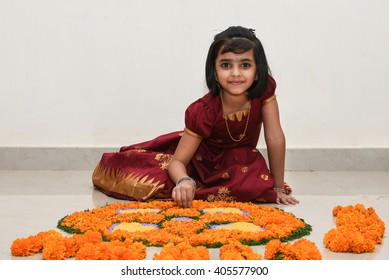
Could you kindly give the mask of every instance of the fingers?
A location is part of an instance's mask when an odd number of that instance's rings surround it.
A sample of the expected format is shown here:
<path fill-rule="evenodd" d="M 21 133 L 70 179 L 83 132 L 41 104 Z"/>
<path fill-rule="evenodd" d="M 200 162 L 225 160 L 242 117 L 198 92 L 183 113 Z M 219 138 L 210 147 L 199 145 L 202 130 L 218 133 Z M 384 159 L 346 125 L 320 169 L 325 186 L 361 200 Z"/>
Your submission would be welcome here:
<path fill-rule="evenodd" d="M 276 202 L 277 204 L 292 205 L 298 204 L 300 202 L 297 199 L 292 196 L 289 195 L 279 194 L 276 200 Z"/>
<path fill-rule="evenodd" d="M 173 187 L 172 195 L 172 199 L 178 204 L 179 204 L 180 207 L 181 205 L 180 206 L 181 202 L 181 196 L 178 191 L 177 187 L 176 187 L 174 189 Z"/>
<path fill-rule="evenodd" d="M 175 202 L 181 207 L 186 208 L 190 208 L 192 207 L 192 203 L 194 196 L 194 188 L 192 185 L 188 184 L 183 184 L 174 188 L 172 193 L 172 197 Z"/>
<path fill-rule="evenodd" d="M 188 193 L 188 188 L 184 188 L 181 193 L 181 204 L 180 206 L 184 208 L 190 208 L 191 206 L 191 202 L 190 195 Z"/>

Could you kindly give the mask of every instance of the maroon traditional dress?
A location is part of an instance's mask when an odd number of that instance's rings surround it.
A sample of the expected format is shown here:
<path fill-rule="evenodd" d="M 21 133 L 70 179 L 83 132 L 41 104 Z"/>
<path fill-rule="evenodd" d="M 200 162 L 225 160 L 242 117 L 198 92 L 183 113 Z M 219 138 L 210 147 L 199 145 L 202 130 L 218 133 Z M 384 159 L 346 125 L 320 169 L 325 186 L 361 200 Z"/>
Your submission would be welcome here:
<path fill-rule="evenodd" d="M 264 105 L 275 99 L 275 81 L 269 77 L 268 88 L 262 96 L 251 100 L 251 108 L 229 114 L 224 116 L 220 96 L 215 96 L 209 93 L 191 104 L 187 109 L 185 115 L 185 132 L 202 140 L 198 149 L 187 167 L 187 172 L 197 183 L 195 198 L 211 201 L 260 201 L 275 202 L 277 195 L 273 188 L 274 180 L 270 173 L 263 157 L 256 147 L 259 137 L 262 124 L 261 110 Z M 122 147 L 119 152 L 105 153 L 95 169 L 93 175 L 93 184 L 99 190 L 108 195 L 123 199 L 143 201 L 149 199 L 171 199 L 172 190 L 175 185 L 168 175 L 167 169 L 183 132 L 179 131 L 160 136 L 150 141 L 128 146 Z M 248 116 L 249 118 L 246 134 L 239 142 L 233 141 L 230 134 L 236 139 L 244 131 Z M 227 119 L 230 135 L 227 129 L 225 117 Z"/>

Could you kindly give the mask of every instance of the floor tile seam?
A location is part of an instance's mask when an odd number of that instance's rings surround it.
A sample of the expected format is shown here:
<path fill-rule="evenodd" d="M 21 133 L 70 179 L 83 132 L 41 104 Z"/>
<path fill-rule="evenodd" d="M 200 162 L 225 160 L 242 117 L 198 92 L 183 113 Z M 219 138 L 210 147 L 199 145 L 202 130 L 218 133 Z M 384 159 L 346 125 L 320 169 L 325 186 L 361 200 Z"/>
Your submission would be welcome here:
<path fill-rule="evenodd" d="M 351 195 L 352 196 L 358 195 L 358 193 L 349 193 L 350 189 L 349 187 L 344 186 L 344 185 L 339 183 L 335 180 L 331 179 L 326 176 L 319 174 L 327 171 L 313 171 L 314 174 L 318 177 L 327 181 L 327 182 L 332 184 L 339 188 L 343 191 Z M 348 195 L 344 195 L 336 194 L 335 196 L 337 195 L 342 196 L 346 196 Z M 334 172 L 340 172 L 338 171 L 331 171 Z M 332 172 L 330 171 L 326 172 L 328 173 Z M 348 171 L 344 171 L 342 172 L 346 172 Z"/>

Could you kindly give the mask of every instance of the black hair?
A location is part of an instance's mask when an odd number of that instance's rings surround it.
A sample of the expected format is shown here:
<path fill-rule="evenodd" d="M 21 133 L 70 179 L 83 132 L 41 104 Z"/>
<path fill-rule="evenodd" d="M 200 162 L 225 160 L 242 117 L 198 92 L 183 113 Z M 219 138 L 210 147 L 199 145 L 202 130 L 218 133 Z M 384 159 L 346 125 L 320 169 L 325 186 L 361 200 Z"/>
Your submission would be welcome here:
<path fill-rule="evenodd" d="M 239 26 L 233 26 L 214 36 L 214 40 L 209 49 L 207 57 L 205 70 L 206 74 L 206 82 L 209 89 L 212 94 L 217 95 L 220 93 L 220 86 L 216 78 L 215 61 L 220 50 L 222 47 L 221 53 L 223 54 L 228 52 L 232 52 L 236 54 L 241 54 L 253 49 L 254 57 L 256 65 L 256 69 L 257 79 L 248 90 L 248 99 L 252 99 L 261 96 L 267 88 L 268 78 L 270 71 L 262 44 L 256 36 L 254 30 Z"/>

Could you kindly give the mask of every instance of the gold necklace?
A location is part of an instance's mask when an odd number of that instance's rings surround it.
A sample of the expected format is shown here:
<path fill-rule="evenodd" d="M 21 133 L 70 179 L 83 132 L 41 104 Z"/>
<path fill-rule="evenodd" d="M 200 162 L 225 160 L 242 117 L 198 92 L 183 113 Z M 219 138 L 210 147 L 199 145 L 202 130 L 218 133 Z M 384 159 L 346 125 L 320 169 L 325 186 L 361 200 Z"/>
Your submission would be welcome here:
<path fill-rule="evenodd" d="M 241 133 L 238 139 L 236 139 L 234 138 L 231 133 L 228 124 L 228 114 L 225 113 L 224 108 L 224 104 L 222 96 L 222 92 L 221 91 L 220 95 L 222 106 L 223 114 L 223 118 L 224 118 L 227 131 L 232 141 L 233 140 L 235 142 L 239 142 L 245 137 L 247 130 L 250 116 L 251 106 L 251 102 L 249 99 L 250 104 L 248 110 L 247 118 L 245 126 L 245 128 L 242 134 Z"/>

